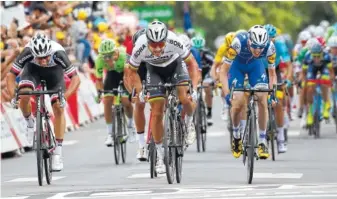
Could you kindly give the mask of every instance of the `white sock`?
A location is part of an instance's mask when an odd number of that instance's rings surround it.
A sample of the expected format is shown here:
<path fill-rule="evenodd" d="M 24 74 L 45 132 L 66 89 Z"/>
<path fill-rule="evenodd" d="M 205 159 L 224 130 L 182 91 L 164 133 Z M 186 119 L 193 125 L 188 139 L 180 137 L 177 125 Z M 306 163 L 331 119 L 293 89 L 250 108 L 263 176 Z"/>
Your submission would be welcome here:
<path fill-rule="evenodd" d="M 259 141 L 259 143 L 263 143 L 266 144 L 266 130 L 260 130 Z"/>
<path fill-rule="evenodd" d="M 108 135 L 112 135 L 112 126 L 114 125 L 110 124 L 107 124 L 107 127 Z"/>
<path fill-rule="evenodd" d="M 159 159 L 163 160 L 163 154 L 162 143 L 158 144 L 156 144 L 157 154 Z"/>
<path fill-rule="evenodd" d="M 233 125 L 233 137 L 236 139 L 240 139 L 241 138 L 239 130 L 239 126 L 235 127 Z"/>
<path fill-rule="evenodd" d="M 241 120 L 240 123 L 240 127 L 244 129 L 246 125 L 246 120 Z"/>
<path fill-rule="evenodd" d="M 133 127 L 133 118 L 131 117 L 132 118 L 128 118 L 128 127 Z"/>
<path fill-rule="evenodd" d="M 186 124 L 191 124 L 193 121 L 193 113 L 191 116 L 185 115 L 185 118 Z"/>
<path fill-rule="evenodd" d="M 27 127 L 29 128 L 33 128 L 34 126 L 34 118 L 32 114 L 30 114 L 30 116 L 26 118 L 25 118 L 27 123 Z"/>
<path fill-rule="evenodd" d="M 277 130 L 278 134 L 277 135 L 277 139 L 279 142 L 283 142 L 285 140 L 284 135 L 284 127 L 278 127 Z"/>
<path fill-rule="evenodd" d="M 144 133 L 140 134 L 137 133 L 138 138 L 139 148 L 143 148 L 145 146 L 145 142 Z"/>

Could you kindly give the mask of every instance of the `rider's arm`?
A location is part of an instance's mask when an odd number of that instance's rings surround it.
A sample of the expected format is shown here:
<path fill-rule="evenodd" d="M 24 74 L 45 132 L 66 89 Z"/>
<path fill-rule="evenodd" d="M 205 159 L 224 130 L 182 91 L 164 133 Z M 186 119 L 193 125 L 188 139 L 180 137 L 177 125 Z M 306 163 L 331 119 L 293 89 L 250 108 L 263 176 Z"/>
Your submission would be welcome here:
<path fill-rule="evenodd" d="M 331 63 L 331 59 L 329 55 L 329 54 L 326 53 L 324 56 L 324 60 L 325 60 L 328 70 L 329 70 L 330 80 L 332 83 L 334 80 L 335 76 L 332 61 Z"/>
<path fill-rule="evenodd" d="M 143 52 L 145 47 L 142 46 L 144 45 L 136 45 L 138 44 L 137 42 L 135 47 L 134 47 L 130 58 L 128 62 L 125 67 L 129 69 L 129 73 L 128 77 L 124 76 L 126 77 L 124 78 L 128 78 L 132 88 L 135 88 L 136 93 L 140 93 L 142 89 L 142 84 L 138 73 L 137 72 L 138 69 L 141 63 L 142 59 L 141 57 L 142 57 L 141 53 Z"/>
<path fill-rule="evenodd" d="M 200 80 L 199 69 L 198 70 L 198 65 L 195 59 L 192 54 L 188 54 L 190 55 L 184 59 L 185 63 L 187 64 L 190 76 L 192 83 L 194 89 L 196 89 L 198 84 Z"/>
<path fill-rule="evenodd" d="M 98 56 L 96 60 L 95 61 L 95 69 L 96 85 L 96 89 L 98 90 L 102 90 L 103 88 L 103 74 L 104 64 L 104 60 L 100 57 L 102 56 Z"/>
<path fill-rule="evenodd" d="M 270 88 L 273 88 L 273 85 L 276 85 L 277 81 L 277 78 L 275 68 L 276 50 L 274 45 L 273 42 L 270 42 L 269 49 L 268 47 L 267 54 L 268 67 L 269 77 L 269 84 Z"/>
<path fill-rule="evenodd" d="M 228 72 L 231 65 L 233 61 L 240 52 L 241 50 L 241 44 L 240 40 L 236 37 L 232 42 L 230 47 L 225 55 L 225 60 L 223 65 L 221 65 L 219 77 L 222 84 L 222 88 L 225 95 L 229 94 L 230 92 L 228 82 Z"/>
<path fill-rule="evenodd" d="M 7 74 L 7 78 L 6 83 L 7 81 L 7 87 L 10 97 L 14 97 L 15 92 L 16 84 L 15 85 L 16 76 L 20 74 L 20 73 L 23 69 L 26 63 L 32 60 L 34 57 L 29 47 L 26 47 L 16 59 L 13 64 L 11 68 L 9 73 Z"/>
<path fill-rule="evenodd" d="M 63 51 L 58 51 L 54 53 L 53 57 L 56 63 L 62 66 L 63 70 L 65 71 L 65 75 L 67 75 L 71 80 L 70 84 L 65 93 L 64 92 L 64 96 L 66 99 L 73 93 L 77 90 L 80 84 L 80 79 L 78 75 L 77 74 L 76 68 L 73 66 L 67 55 L 65 51 L 61 50 Z"/>
<path fill-rule="evenodd" d="M 227 44 L 226 43 L 226 42 L 220 46 L 215 56 L 214 62 L 211 68 L 211 72 L 210 73 L 212 77 L 212 78 L 217 79 L 217 72 L 216 72 L 219 67 L 221 66 L 223 58 L 225 55 L 226 51 L 228 48 Z"/>

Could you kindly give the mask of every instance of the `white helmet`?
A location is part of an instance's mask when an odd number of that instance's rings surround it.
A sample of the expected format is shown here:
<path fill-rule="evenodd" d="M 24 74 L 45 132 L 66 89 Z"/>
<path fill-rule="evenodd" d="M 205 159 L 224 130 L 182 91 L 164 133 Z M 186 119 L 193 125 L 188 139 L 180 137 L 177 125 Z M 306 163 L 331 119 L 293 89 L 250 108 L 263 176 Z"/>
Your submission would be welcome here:
<path fill-rule="evenodd" d="M 32 52 L 35 57 L 45 57 L 49 55 L 50 55 L 51 51 L 51 43 L 48 37 L 42 33 L 37 33 L 36 35 L 31 38 L 30 43 L 30 47 Z"/>
<path fill-rule="evenodd" d="M 168 30 L 165 24 L 159 21 L 153 21 L 153 22 L 149 24 L 147 29 L 146 34 L 148 41 L 155 42 L 161 42 L 167 40 Z"/>
<path fill-rule="evenodd" d="M 312 37 L 309 31 L 304 31 L 300 32 L 300 33 L 298 37 L 299 41 L 307 41 Z"/>
<path fill-rule="evenodd" d="M 314 36 L 317 37 L 324 37 L 325 31 L 323 27 L 319 26 L 317 26 L 314 32 Z"/>
<path fill-rule="evenodd" d="M 311 49 L 311 47 L 315 44 L 319 43 L 319 41 L 315 38 L 310 38 L 307 42 L 305 46 L 306 48 Z"/>
<path fill-rule="evenodd" d="M 315 32 L 316 26 L 314 25 L 309 25 L 306 30 L 310 32 L 311 35 L 314 35 L 314 30 Z"/>
<path fill-rule="evenodd" d="M 188 36 L 184 34 L 180 34 L 179 37 L 182 41 L 185 47 L 189 50 L 192 48 L 192 44 L 191 40 Z"/>
<path fill-rule="evenodd" d="M 249 38 L 252 43 L 259 46 L 266 46 L 269 40 L 269 38 L 268 34 L 266 30 L 263 26 L 259 25 L 255 25 L 249 29 Z"/>
<path fill-rule="evenodd" d="M 328 42 L 327 46 L 330 47 L 337 47 L 337 36 L 331 36 L 328 41 Z"/>
<path fill-rule="evenodd" d="M 330 23 L 326 20 L 322 20 L 319 25 L 320 26 L 326 30 L 330 25 Z"/>

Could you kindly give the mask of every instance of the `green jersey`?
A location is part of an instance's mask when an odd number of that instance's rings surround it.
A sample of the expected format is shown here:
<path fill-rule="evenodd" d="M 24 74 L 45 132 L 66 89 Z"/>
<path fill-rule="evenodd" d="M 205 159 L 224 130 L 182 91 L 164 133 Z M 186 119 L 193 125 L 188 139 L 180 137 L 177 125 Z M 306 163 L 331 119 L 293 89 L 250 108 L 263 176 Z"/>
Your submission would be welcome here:
<path fill-rule="evenodd" d="M 309 49 L 307 47 L 303 47 L 300 51 L 297 58 L 297 61 L 302 64 L 303 60 L 304 60 L 305 56 Z"/>
<path fill-rule="evenodd" d="M 121 73 L 124 71 L 124 67 L 126 63 L 127 59 L 126 54 L 126 49 L 123 47 L 118 47 L 119 55 L 118 59 L 115 61 L 113 67 L 110 66 L 105 62 L 104 57 L 103 55 L 98 55 L 97 59 L 95 61 L 95 76 L 100 79 L 103 78 L 103 72 L 104 70 L 111 71 L 117 71 L 115 72 Z"/>

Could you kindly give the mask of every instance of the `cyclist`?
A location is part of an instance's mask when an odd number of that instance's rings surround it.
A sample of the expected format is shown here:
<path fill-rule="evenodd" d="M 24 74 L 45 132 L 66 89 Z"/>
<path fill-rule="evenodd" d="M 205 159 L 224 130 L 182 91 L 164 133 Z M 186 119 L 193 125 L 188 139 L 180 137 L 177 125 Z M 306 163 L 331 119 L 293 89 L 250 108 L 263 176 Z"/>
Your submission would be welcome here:
<path fill-rule="evenodd" d="M 269 35 L 269 39 L 274 43 L 276 51 L 275 67 L 277 78 L 277 83 L 283 83 L 282 70 L 280 65 L 281 61 L 287 64 L 287 68 L 287 77 L 286 79 L 288 83 L 291 82 L 292 76 L 292 66 L 290 62 L 290 58 L 286 44 L 280 39 L 276 37 L 277 35 L 276 29 L 272 24 L 268 24 L 264 26 L 267 31 Z M 284 120 L 285 116 L 284 113 L 285 103 L 284 94 L 285 92 L 283 87 L 277 89 L 276 95 L 278 102 L 275 107 L 275 115 L 277 130 L 278 152 L 281 153 L 286 153 L 287 149 L 285 142 L 284 130 L 285 124 Z M 268 62 L 269 61 L 265 60 L 266 74 L 268 74 Z M 286 86 L 290 87 L 290 83 Z"/>
<path fill-rule="evenodd" d="M 329 51 L 332 64 L 332 65 L 334 69 L 334 75 L 337 75 L 337 36 L 333 36 L 329 38 L 327 46 L 329 47 Z"/>
<path fill-rule="evenodd" d="M 202 36 L 196 36 L 191 39 L 192 43 L 192 47 L 193 51 L 191 52 L 196 52 L 196 54 L 200 55 L 201 59 L 201 64 L 198 66 L 202 68 L 202 80 L 203 86 L 210 86 L 204 89 L 205 93 L 205 100 L 207 107 L 207 115 L 208 125 L 209 125 L 213 124 L 212 119 L 212 104 L 213 98 L 211 85 L 215 83 L 213 79 L 210 75 L 211 66 L 213 65 L 214 59 L 214 53 L 209 50 L 209 49 L 205 48 L 205 40 Z"/>
<path fill-rule="evenodd" d="M 230 103 L 229 94 L 230 93 L 229 86 L 234 80 L 237 80 L 236 87 L 243 87 L 245 74 L 248 74 L 249 82 L 250 86 L 257 88 L 268 88 L 267 79 L 263 62 L 261 58 L 267 57 L 269 68 L 269 83 L 270 87 L 276 84 L 275 61 L 275 46 L 269 39 L 268 33 L 264 27 L 260 25 L 255 25 L 250 28 L 249 32 L 238 33 L 231 44 L 227 54 L 225 57 L 225 62 L 221 67 L 221 71 L 220 80 L 223 85 L 222 89 L 226 96 L 227 103 Z M 231 114 L 233 125 L 233 133 L 232 152 L 234 157 L 237 158 L 241 156 L 242 148 L 241 134 L 245 125 L 245 120 L 241 120 L 242 122 L 240 126 L 241 115 L 245 113 L 242 112 L 242 107 L 244 103 L 244 94 L 241 92 L 235 92 L 233 96 Z M 258 154 L 260 158 L 264 159 L 269 157 L 269 155 L 266 143 L 266 130 L 268 114 L 267 105 L 267 93 L 257 93 L 258 98 L 259 118 L 259 126 L 260 130 Z M 275 102 L 275 96 L 271 94 L 271 100 Z"/>
<path fill-rule="evenodd" d="M 315 82 L 317 73 L 321 72 L 321 80 L 325 80 L 321 86 L 322 91 L 322 95 L 324 103 L 323 114 L 323 118 L 328 119 L 329 117 L 330 102 L 329 97 L 329 88 L 331 83 L 329 80 L 334 80 L 331 60 L 329 54 L 323 51 L 322 44 L 316 43 L 311 47 L 309 51 L 306 55 L 304 60 L 303 71 L 305 75 L 304 78 L 308 82 L 307 93 L 307 97 L 309 108 L 307 118 L 307 125 L 309 126 L 313 124 L 313 97 L 315 93 Z"/>
<path fill-rule="evenodd" d="M 120 82 L 123 78 L 124 66 L 126 62 L 126 53 L 125 48 L 120 47 L 116 47 L 115 42 L 111 39 L 105 39 L 100 43 L 98 50 L 98 55 L 95 61 L 95 75 L 97 80 L 96 83 L 96 90 L 112 90 L 118 88 Z M 112 136 L 114 132 L 112 108 L 113 104 L 114 95 L 109 93 L 110 94 L 104 94 L 104 115 L 107 127 L 108 135 L 104 144 L 110 148 L 113 144 L 113 138 Z M 133 122 L 133 107 L 129 99 L 129 94 L 126 90 L 123 94 L 121 101 L 125 109 L 125 113 L 128 118 L 128 138 L 129 142 L 133 142 L 135 138 L 134 136 L 135 130 Z M 103 85 L 103 70 L 107 71 Z"/>
<path fill-rule="evenodd" d="M 15 78 L 22 72 L 19 87 L 23 91 L 29 91 L 34 90 L 39 85 L 41 80 L 46 80 L 46 85 L 48 90 L 56 90 L 60 88 L 65 89 L 64 76 L 65 75 L 72 79 L 70 85 L 64 95 L 65 99 L 60 99 L 65 101 L 71 94 L 75 92 L 79 86 L 80 80 L 74 67 L 71 63 L 63 47 L 54 41 L 50 40 L 47 36 L 42 33 L 36 33 L 25 47 L 21 53 L 16 59 L 8 75 L 7 82 L 8 90 L 11 96 L 13 97 L 15 93 Z M 65 129 L 65 123 L 64 108 L 60 108 L 60 101 L 56 93 L 55 95 L 51 95 L 51 101 L 53 112 L 55 116 L 54 131 L 57 143 L 57 145 L 52 155 L 52 171 L 60 171 L 63 169 L 62 150 L 62 145 Z M 27 126 L 28 130 L 27 139 L 29 143 L 33 143 L 35 122 L 35 119 L 31 112 L 30 96 L 22 95 L 24 96 L 20 96 L 20 108 L 27 122 Z"/>
<path fill-rule="evenodd" d="M 196 90 L 198 83 L 197 68 L 197 64 L 194 58 L 186 48 L 180 38 L 174 33 L 168 30 L 165 24 L 159 21 L 153 21 L 148 27 L 145 35 L 141 35 L 136 42 L 128 65 L 132 70 L 131 74 L 128 77 L 132 83 L 132 87 L 136 88 L 136 93 L 140 93 L 142 87 L 137 70 L 142 61 L 146 62 L 147 71 L 146 82 L 148 84 L 157 84 L 169 82 L 182 84 L 190 79 L 187 69 L 182 63 L 184 59 L 190 70 L 194 70 L 196 72 L 190 73 L 193 86 L 193 92 L 191 95 L 194 101 L 196 100 Z M 165 173 L 165 168 L 163 158 L 162 142 L 164 129 L 163 128 L 163 116 L 165 104 L 165 90 L 161 88 L 148 88 L 149 94 L 149 102 L 151 106 L 152 118 L 151 127 L 158 154 L 158 160 L 156 166 L 156 171 L 159 173 Z M 188 134 L 185 141 L 189 145 L 193 143 L 196 135 L 193 120 L 193 103 L 187 96 L 188 87 L 177 87 L 178 97 L 183 106 L 184 111 L 186 112 L 185 119 L 186 125 L 188 129 Z"/>

